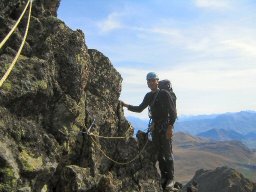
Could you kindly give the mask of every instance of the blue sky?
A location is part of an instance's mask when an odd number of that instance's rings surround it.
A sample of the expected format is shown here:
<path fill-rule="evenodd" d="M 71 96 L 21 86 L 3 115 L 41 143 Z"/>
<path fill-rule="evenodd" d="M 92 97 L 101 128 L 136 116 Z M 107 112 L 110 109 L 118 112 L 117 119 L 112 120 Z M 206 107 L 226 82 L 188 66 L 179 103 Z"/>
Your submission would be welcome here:
<path fill-rule="evenodd" d="M 125 0 L 95 0 L 91 1 L 79 0 L 62 0 L 58 13 L 58 17 L 74 30 L 81 29 L 85 34 L 87 46 L 100 51 L 111 60 L 112 64 L 121 74 L 123 78 L 122 94 L 120 99 L 130 104 L 139 105 L 148 90 L 144 76 L 150 71 L 154 71 L 158 73 L 161 79 L 167 78 L 171 80 L 177 97 L 178 115 L 189 115 L 234 112 L 244 110 L 256 110 L 256 10 L 256 1 L 252 0 Z M 131 115 L 143 118 L 147 118 L 147 110 L 140 114 L 136 114 L 126 111 L 126 115 Z"/>

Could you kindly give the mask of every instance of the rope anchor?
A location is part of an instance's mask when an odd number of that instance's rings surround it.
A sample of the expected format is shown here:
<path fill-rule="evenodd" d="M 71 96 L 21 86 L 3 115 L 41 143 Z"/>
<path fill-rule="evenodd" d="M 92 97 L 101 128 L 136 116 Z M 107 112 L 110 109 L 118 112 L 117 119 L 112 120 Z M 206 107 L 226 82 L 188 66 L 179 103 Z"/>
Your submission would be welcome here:
<path fill-rule="evenodd" d="M 95 121 L 97 120 L 94 119 L 92 123 L 88 129 L 87 131 L 80 131 L 81 134 L 86 134 L 90 135 L 90 131 L 95 124 L 96 126 Z"/>

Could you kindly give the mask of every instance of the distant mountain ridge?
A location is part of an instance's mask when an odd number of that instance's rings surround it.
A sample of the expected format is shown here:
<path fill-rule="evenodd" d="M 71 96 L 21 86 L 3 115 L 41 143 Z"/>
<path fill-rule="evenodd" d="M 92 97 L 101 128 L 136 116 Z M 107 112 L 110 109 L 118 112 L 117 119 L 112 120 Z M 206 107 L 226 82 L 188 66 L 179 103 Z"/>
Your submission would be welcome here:
<path fill-rule="evenodd" d="M 244 135 L 245 134 L 256 131 L 256 112 L 252 111 L 240 111 L 242 112 L 220 114 L 215 116 L 209 115 L 209 118 L 204 117 L 203 119 L 197 118 L 199 119 L 193 119 L 193 118 L 185 120 L 186 121 L 178 120 L 175 126 L 175 130 L 178 131 L 182 131 L 187 132 L 194 135 L 213 129 L 217 129 L 232 130 Z"/>
<path fill-rule="evenodd" d="M 243 111 L 239 112 L 230 113 L 232 112 L 220 114 L 201 115 L 191 116 L 179 116 L 175 124 L 175 130 L 176 132 L 180 131 L 189 133 L 193 135 L 197 135 L 197 134 L 213 129 L 232 130 L 238 133 L 245 135 L 249 133 L 256 133 L 256 111 Z M 126 116 L 127 120 L 130 121 L 133 126 L 136 130 L 138 129 L 142 130 L 147 129 L 148 119 L 141 119 L 134 116 Z"/>
<path fill-rule="evenodd" d="M 138 118 L 133 116 L 128 116 L 126 117 L 127 119 L 132 125 L 135 131 L 134 130 L 135 134 L 138 130 L 142 130 L 142 131 L 146 129 L 147 129 L 149 120 L 143 119 Z"/>
<path fill-rule="evenodd" d="M 249 147 L 252 148 L 256 148 L 256 111 L 242 111 L 240 112 L 230 113 L 230 112 L 222 114 L 201 115 L 193 116 L 180 116 L 175 124 L 175 132 L 183 132 L 188 133 L 195 136 L 198 136 L 220 141 L 229 140 L 237 140 L 241 141 Z M 134 117 L 129 116 L 127 118 L 131 123 L 135 129 L 135 133 L 138 130 L 144 130 L 147 128 L 148 120 L 144 120 Z"/>
<path fill-rule="evenodd" d="M 197 136 L 208 138 L 221 141 L 234 140 L 238 140 L 245 139 L 245 136 L 232 130 L 218 129 L 210 129 L 212 130 L 208 130 L 208 131 L 197 134 Z"/>

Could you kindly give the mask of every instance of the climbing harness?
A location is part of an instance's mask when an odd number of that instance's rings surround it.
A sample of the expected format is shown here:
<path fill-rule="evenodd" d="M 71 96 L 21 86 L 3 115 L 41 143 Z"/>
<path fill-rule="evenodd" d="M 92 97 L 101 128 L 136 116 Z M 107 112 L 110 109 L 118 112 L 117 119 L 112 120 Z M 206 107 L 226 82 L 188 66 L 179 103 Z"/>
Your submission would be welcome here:
<path fill-rule="evenodd" d="M 9 38 L 13 32 L 17 27 L 17 26 L 20 22 L 21 19 L 26 11 L 29 4 L 30 4 L 29 10 L 29 14 L 27 22 L 27 24 L 24 36 L 22 42 L 18 51 L 15 57 L 10 66 L 2 78 L 1 77 L 0 84 L 0 88 L 4 82 L 7 78 L 11 72 L 16 63 L 24 45 L 26 40 L 30 23 L 31 16 L 32 4 L 32 0 L 28 0 L 27 4 L 25 8 L 20 17 L 12 29 L 1 43 L 0 46 L 0 50 L 2 47 Z"/>
<path fill-rule="evenodd" d="M 152 117 L 152 113 L 151 108 L 154 104 L 157 98 L 160 91 L 161 90 L 157 89 L 157 92 L 156 92 L 152 102 L 151 103 L 148 107 L 148 115 L 151 120 Z"/>

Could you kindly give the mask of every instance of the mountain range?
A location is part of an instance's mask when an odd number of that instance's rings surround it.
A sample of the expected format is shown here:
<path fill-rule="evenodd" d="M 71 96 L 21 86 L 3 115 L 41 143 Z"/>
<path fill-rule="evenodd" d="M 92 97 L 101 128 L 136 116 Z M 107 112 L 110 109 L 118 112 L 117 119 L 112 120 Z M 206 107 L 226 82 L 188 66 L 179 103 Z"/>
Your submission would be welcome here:
<path fill-rule="evenodd" d="M 244 135 L 256 131 L 256 112 L 254 111 L 240 111 L 242 112 L 231 113 L 227 113 L 216 115 L 211 115 L 207 116 L 203 116 L 203 118 L 198 117 L 198 118 L 193 117 L 184 119 L 182 118 L 178 119 L 178 120 L 175 125 L 175 130 L 178 131 L 188 132 L 189 133 L 195 135 L 205 131 L 207 131 L 211 129 L 219 129 L 232 130 L 236 132 Z"/>
<path fill-rule="evenodd" d="M 192 135 L 206 138 L 214 140 L 221 141 L 237 140 L 242 142 L 251 148 L 256 148 L 256 111 L 242 111 L 240 112 L 232 113 L 216 114 L 208 115 L 186 116 L 180 116 L 177 120 L 174 127 L 175 132 L 184 132 Z M 147 128 L 148 120 L 145 120 L 130 116 L 126 118 L 131 122 L 131 123 L 135 129 L 135 133 L 138 130 L 144 130 Z"/>

